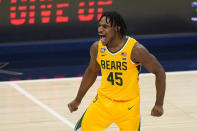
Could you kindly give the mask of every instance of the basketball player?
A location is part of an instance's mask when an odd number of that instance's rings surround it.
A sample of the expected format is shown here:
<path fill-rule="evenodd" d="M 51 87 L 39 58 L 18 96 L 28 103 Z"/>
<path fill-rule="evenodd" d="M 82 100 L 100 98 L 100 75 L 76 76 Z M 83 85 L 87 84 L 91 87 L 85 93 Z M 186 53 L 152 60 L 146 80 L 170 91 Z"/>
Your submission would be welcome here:
<path fill-rule="evenodd" d="M 101 68 L 102 78 L 101 85 L 97 91 L 97 95 L 92 102 L 76 125 L 75 130 L 81 127 L 81 131 L 102 131 L 108 127 L 111 123 L 116 123 L 120 130 L 121 131 L 140 131 L 140 107 L 139 76 L 140 66 L 143 65 L 147 70 L 155 75 L 156 95 L 156 99 L 155 104 L 151 112 L 151 116 L 161 116 L 163 113 L 163 104 L 166 84 L 165 80 L 166 78 L 164 70 L 160 64 L 154 56 L 142 45 L 133 38 L 126 35 L 126 26 L 124 21 L 118 13 L 114 12 L 104 12 L 99 21 L 98 28 L 98 34 L 101 40 L 94 42 L 90 49 L 90 55 L 91 57 L 89 65 L 86 70 L 84 75 L 77 95 L 75 99 L 67 105 L 70 111 L 71 112 L 76 111 L 88 89 L 92 86 L 96 79 L 99 71 Z"/>

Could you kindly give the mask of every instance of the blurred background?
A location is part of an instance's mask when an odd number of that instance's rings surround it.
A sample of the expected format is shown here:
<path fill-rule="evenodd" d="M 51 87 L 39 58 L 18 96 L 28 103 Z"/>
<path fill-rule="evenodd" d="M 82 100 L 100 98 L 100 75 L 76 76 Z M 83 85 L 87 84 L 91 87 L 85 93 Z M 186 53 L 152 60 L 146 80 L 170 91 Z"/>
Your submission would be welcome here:
<path fill-rule="evenodd" d="M 117 0 L 40 0 L 0 0 L 0 81 L 23 80 L 37 79 L 58 78 L 82 76 L 89 62 L 89 49 L 92 43 L 98 39 L 97 30 L 98 20 L 104 11 L 118 11 L 124 18 L 128 28 L 128 35 L 133 37 L 146 47 L 161 63 L 167 72 L 180 71 L 197 70 L 197 1 L 193 0 L 140 0 L 125 0 L 123 1 Z M 147 72 L 143 67 L 141 73 Z"/>

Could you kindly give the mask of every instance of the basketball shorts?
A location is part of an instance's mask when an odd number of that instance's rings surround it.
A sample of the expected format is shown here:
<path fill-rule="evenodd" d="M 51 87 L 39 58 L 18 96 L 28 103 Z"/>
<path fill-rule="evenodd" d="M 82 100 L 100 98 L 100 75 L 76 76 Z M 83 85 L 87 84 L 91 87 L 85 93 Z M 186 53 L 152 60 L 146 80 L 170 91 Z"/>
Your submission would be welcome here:
<path fill-rule="evenodd" d="M 99 95 L 97 95 L 94 99 L 81 118 L 77 123 L 75 127 L 75 131 L 78 131 L 78 129 L 82 131 L 103 131 L 113 123 L 115 123 L 120 129 L 120 131 L 140 131 L 140 98 L 139 96 L 134 99 L 130 101 L 125 102 L 115 101 L 109 99 L 103 96 Z"/>

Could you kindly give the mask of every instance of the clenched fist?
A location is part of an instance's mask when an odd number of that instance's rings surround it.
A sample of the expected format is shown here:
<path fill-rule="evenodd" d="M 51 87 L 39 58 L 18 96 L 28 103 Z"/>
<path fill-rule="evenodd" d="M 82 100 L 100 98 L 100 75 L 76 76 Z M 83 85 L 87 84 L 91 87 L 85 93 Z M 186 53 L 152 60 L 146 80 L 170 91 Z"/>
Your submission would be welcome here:
<path fill-rule="evenodd" d="M 155 105 L 152 110 L 151 113 L 152 116 L 154 116 L 158 117 L 162 116 L 164 112 L 163 107 L 164 106 L 161 106 Z"/>
<path fill-rule="evenodd" d="M 71 113 L 72 113 L 72 112 L 77 110 L 80 103 L 81 102 L 79 102 L 75 100 L 74 100 L 68 104 L 68 107 Z"/>

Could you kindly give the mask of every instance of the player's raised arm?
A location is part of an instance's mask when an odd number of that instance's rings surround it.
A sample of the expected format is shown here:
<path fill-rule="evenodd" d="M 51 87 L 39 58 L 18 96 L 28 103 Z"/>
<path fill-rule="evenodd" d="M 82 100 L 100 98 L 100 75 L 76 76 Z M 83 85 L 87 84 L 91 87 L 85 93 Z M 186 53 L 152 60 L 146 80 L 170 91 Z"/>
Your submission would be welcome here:
<path fill-rule="evenodd" d="M 96 57 L 97 59 L 98 46 L 98 42 L 96 42 L 91 46 L 90 51 L 90 56 L 91 56 L 89 64 L 86 70 L 79 88 L 77 95 L 73 101 L 68 104 L 68 109 L 69 107 L 70 112 L 76 111 L 84 96 L 90 87 L 92 86 L 96 79 L 98 74 L 98 72 L 100 68 L 99 64 L 97 62 Z"/>
<path fill-rule="evenodd" d="M 163 113 L 163 105 L 165 92 L 166 86 L 166 77 L 165 72 L 163 68 L 156 58 L 150 53 L 149 52 L 144 46 L 137 42 L 134 47 L 132 52 L 131 59 L 135 62 L 139 62 L 150 72 L 154 74 L 155 74 L 156 78 L 155 82 L 156 86 L 156 101 L 154 106 L 151 112 L 151 115 L 154 116 L 161 116 Z"/>

